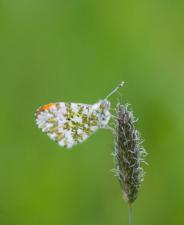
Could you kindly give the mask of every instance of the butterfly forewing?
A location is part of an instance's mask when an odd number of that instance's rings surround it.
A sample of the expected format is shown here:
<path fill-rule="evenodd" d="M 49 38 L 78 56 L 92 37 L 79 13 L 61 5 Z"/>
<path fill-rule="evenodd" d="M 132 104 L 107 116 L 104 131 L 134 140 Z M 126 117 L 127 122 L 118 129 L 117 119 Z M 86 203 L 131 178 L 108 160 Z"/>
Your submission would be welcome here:
<path fill-rule="evenodd" d="M 61 146 L 69 148 L 73 147 L 73 145 L 80 143 L 87 139 L 90 135 L 98 129 L 98 117 L 96 111 L 92 105 L 83 104 L 79 103 L 68 103 L 60 102 L 58 103 L 51 103 L 43 106 L 38 109 L 35 115 L 36 117 L 36 122 L 39 128 L 41 128 L 43 132 L 47 133 L 50 138 L 55 141 Z"/>

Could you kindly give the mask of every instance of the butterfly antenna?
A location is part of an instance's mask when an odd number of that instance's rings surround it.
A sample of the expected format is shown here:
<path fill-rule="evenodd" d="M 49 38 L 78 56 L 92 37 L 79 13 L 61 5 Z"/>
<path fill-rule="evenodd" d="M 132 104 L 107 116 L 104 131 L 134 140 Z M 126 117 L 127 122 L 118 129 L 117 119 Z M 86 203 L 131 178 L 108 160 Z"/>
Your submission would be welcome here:
<path fill-rule="evenodd" d="M 113 89 L 111 93 L 109 93 L 105 99 L 107 99 L 111 96 L 116 92 L 120 89 L 119 88 L 123 87 L 124 83 L 124 81 L 122 81 L 117 87 Z"/>

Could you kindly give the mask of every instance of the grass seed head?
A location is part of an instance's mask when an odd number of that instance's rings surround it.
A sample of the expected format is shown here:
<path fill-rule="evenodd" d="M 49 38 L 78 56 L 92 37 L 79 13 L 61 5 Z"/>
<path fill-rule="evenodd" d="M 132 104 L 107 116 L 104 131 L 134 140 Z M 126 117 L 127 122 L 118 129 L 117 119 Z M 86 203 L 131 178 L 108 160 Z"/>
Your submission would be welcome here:
<path fill-rule="evenodd" d="M 138 195 L 138 191 L 144 177 L 144 171 L 141 165 L 142 161 L 143 162 L 146 155 L 146 152 L 142 145 L 142 140 L 139 131 L 135 129 L 135 124 L 136 120 L 134 116 L 132 111 L 129 110 L 129 105 L 127 104 L 123 105 L 119 104 L 116 107 L 116 120 L 115 125 L 116 123 L 114 135 L 115 143 L 114 157 L 115 161 L 115 172 L 118 178 L 123 192 L 123 196 L 126 201 L 131 204 L 135 201 Z"/>

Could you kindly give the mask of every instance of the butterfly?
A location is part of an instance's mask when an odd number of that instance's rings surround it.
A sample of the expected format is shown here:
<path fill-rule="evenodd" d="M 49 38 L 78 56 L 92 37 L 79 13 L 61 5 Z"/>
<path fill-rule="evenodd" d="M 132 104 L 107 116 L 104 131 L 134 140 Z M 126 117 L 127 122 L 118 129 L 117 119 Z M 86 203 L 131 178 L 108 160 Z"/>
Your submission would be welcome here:
<path fill-rule="evenodd" d="M 101 128 L 108 128 L 108 124 L 111 117 L 110 109 L 111 105 L 108 99 L 112 94 L 116 92 L 119 88 L 123 86 L 124 82 L 121 82 L 105 99 L 101 100 L 94 104 L 72 103 L 58 102 L 54 103 L 50 103 L 42 106 L 37 109 L 35 114 L 36 122 L 37 126 L 53 140 L 58 143 L 61 147 L 71 148 L 75 145 L 80 143 L 87 139 L 89 136 Z"/>

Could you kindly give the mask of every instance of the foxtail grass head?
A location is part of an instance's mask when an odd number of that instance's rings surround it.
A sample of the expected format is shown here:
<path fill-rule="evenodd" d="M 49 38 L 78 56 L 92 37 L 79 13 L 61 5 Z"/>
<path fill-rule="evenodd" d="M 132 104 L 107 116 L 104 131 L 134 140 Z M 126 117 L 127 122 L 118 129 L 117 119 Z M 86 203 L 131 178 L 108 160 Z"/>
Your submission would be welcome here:
<path fill-rule="evenodd" d="M 136 120 L 134 116 L 132 111 L 129 110 L 128 104 L 123 105 L 119 104 L 116 107 L 116 117 L 114 137 L 115 141 L 114 160 L 115 158 L 115 173 L 118 178 L 123 192 L 123 196 L 126 201 L 131 204 L 135 201 L 138 196 L 139 189 L 144 177 L 144 171 L 141 166 L 142 161 L 143 162 L 146 155 L 146 152 L 142 145 L 142 140 L 139 133 L 137 129 L 136 131 L 135 124 Z"/>

